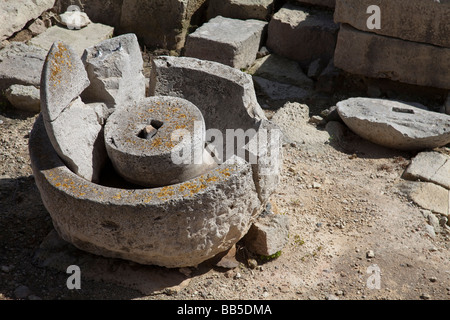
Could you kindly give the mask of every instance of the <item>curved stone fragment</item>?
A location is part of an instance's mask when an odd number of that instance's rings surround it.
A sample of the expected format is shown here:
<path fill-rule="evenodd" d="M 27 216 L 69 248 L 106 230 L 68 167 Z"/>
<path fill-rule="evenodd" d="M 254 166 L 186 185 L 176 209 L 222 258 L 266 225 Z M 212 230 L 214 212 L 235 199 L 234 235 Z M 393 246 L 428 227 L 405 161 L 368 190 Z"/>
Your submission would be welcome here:
<path fill-rule="evenodd" d="M 403 150 L 417 150 L 444 146 L 450 142 L 450 116 L 443 114 L 422 110 L 407 103 L 396 101 L 380 99 L 360 98 L 351 98 L 337 104 L 339 114 L 344 122 L 350 129 L 363 138 L 380 145 L 391 148 Z"/>
<path fill-rule="evenodd" d="M 84 104 L 79 97 L 81 93 L 89 84 L 86 72 L 79 56 L 68 46 L 59 41 L 54 43 L 48 54 L 43 70 L 41 84 L 41 104 L 42 114 L 46 130 L 54 149 L 72 171 L 84 178 L 91 181 L 97 181 L 106 158 L 106 152 L 103 140 L 103 128 L 98 119 L 97 113 L 94 107 Z"/>
<path fill-rule="evenodd" d="M 255 189 L 251 166 L 244 161 L 236 157 L 205 174 L 185 182 L 170 186 L 150 189 L 123 189 L 107 187 L 89 182 L 74 174 L 63 164 L 52 146 L 44 128 L 42 117 L 38 117 L 31 134 L 29 147 L 34 176 L 44 204 L 52 218 L 55 228 L 63 239 L 70 242 L 80 249 L 99 255 L 130 260 L 138 263 L 174 267 L 194 266 L 230 248 L 245 235 L 262 208 Z"/>

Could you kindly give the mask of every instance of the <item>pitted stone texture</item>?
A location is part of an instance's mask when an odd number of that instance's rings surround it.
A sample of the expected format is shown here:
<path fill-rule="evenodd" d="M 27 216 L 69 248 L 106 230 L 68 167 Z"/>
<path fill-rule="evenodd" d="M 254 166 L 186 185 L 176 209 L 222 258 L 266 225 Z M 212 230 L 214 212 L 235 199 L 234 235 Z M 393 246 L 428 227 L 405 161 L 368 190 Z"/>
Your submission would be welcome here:
<path fill-rule="evenodd" d="M 267 24 L 266 22 L 255 20 L 243 20 L 226 18 L 219 16 L 210 20 L 187 37 L 185 52 L 185 56 L 206 60 L 219 62 L 232 67 L 240 69 L 249 67 L 255 60 L 260 47 L 263 32 Z"/>
<path fill-rule="evenodd" d="M 273 8 L 274 0 L 210 0 L 207 15 L 209 19 L 219 16 L 227 17 L 228 18 L 245 20 L 252 19 L 265 20 L 269 17 L 272 12 Z"/>
<path fill-rule="evenodd" d="M 86 48 L 90 47 L 102 41 L 110 38 L 113 36 L 114 28 L 110 26 L 97 23 L 91 23 L 83 29 L 77 30 L 71 30 L 64 27 L 57 26 L 53 26 L 49 28 L 43 33 L 35 37 L 29 41 L 29 44 L 40 47 L 46 50 L 49 50 L 54 42 L 62 39 L 66 43 L 70 43 L 70 45 L 79 56 L 81 56 Z"/>
<path fill-rule="evenodd" d="M 411 180 L 418 180 L 436 183 L 437 184 L 450 190 L 450 156 L 437 152 L 421 152 L 413 159 L 410 165 L 404 173 L 403 178 Z"/>
<path fill-rule="evenodd" d="M 30 136 L 30 156 L 35 179 L 44 203 L 52 218 L 56 229 L 63 239 L 70 242 L 80 249 L 96 254 L 130 260 L 143 264 L 151 264 L 169 267 L 195 266 L 230 248 L 245 235 L 261 209 L 262 205 L 257 196 L 250 165 L 237 158 L 201 176 L 186 182 L 171 186 L 149 189 L 129 190 L 105 187 L 87 181 L 72 173 L 61 161 L 54 150 L 46 134 L 40 117 L 36 123 Z"/>
<path fill-rule="evenodd" d="M 333 18 L 331 14 L 327 12 L 308 9 L 290 4 L 286 4 L 274 15 L 269 24 L 268 31 L 267 47 L 275 53 L 285 57 L 299 62 L 306 67 L 312 62 L 320 58 L 325 61 L 329 61 L 333 56 L 339 27 L 333 22 Z"/>
<path fill-rule="evenodd" d="M 269 214 L 259 218 L 251 227 L 244 239 L 245 243 L 249 250 L 259 255 L 270 256 L 282 250 L 288 242 L 289 234 L 289 220 L 288 216 L 276 214 Z"/>
<path fill-rule="evenodd" d="M 267 120 L 257 101 L 251 76 L 236 69 L 219 63 L 184 57 L 160 57 L 153 60 L 150 88 L 150 95 L 163 95 L 181 97 L 191 102 L 199 108 L 204 117 L 207 131 L 207 141 L 210 141 L 211 137 L 220 138 L 209 144 L 214 146 L 218 154 L 222 154 L 221 162 L 225 161 L 229 155 L 226 142 L 225 138 L 231 131 L 235 134 L 246 133 L 249 140 L 258 139 L 260 130 L 266 128 L 275 129 L 273 124 Z M 263 152 L 257 156 L 256 163 L 252 162 L 256 186 L 261 202 L 265 202 L 278 186 L 281 165 L 281 160 L 268 155 Z M 274 150 L 273 154 L 281 154 L 281 144 L 274 143 L 278 149 Z M 277 140 L 276 132 L 272 139 Z M 267 168 L 273 169 L 268 173 Z"/>
<path fill-rule="evenodd" d="M 339 114 L 347 126 L 358 135 L 374 143 L 395 149 L 408 150 L 417 150 L 444 146 L 450 142 L 450 116 L 438 113 L 423 110 L 406 103 L 395 101 L 379 99 L 359 98 L 351 98 L 337 104 Z"/>
<path fill-rule="evenodd" d="M 102 102 L 106 104 L 111 108 L 124 107 L 140 99 L 145 97 L 145 78 L 143 74 L 143 61 L 138 41 L 136 35 L 132 34 L 126 34 L 102 42 L 86 49 L 82 57 L 83 62 L 87 71 L 90 82 L 90 86 L 84 91 L 82 96 L 85 101 L 91 101 Z"/>
<path fill-rule="evenodd" d="M 450 48 L 450 25 L 449 21 L 450 13 L 450 0 L 442 0 L 438 1 L 432 0 L 355 0 L 337 0 L 336 5 L 335 14 L 334 18 L 337 23 L 343 23 L 348 24 L 359 30 L 411 41 L 432 44 L 438 46 Z M 367 13 L 367 9 L 372 5 L 377 5 L 381 11 L 381 29 L 367 29 L 367 20 L 371 15 Z"/>
<path fill-rule="evenodd" d="M 16 0 L 12 1 L 0 1 L 0 41 L 8 38 L 17 32 L 23 29 L 28 22 L 37 18 L 44 12 L 50 9 L 54 6 L 55 0 Z"/>
<path fill-rule="evenodd" d="M 203 163 L 203 157 L 206 134 L 204 120 L 200 110 L 191 103 L 183 99 L 172 97 L 151 97 L 141 100 L 138 104 L 114 112 L 108 119 L 105 129 L 105 141 L 108 154 L 116 170 L 123 178 L 132 183 L 148 187 L 165 186 L 186 181 L 210 170 L 211 166 Z M 154 136 L 148 139 L 141 137 L 142 130 L 156 121 L 163 125 L 159 128 L 155 128 Z"/>
<path fill-rule="evenodd" d="M 367 32 L 363 32 L 344 24 L 340 28 L 334 59 L 335 66 L 350 73 L 375 78 L 385 78 L 414 85 L 427 86 L 445 89 L 450 89 L 450 73 L 446 71 L 450 69 L 450 48 L 444 48 L 426 44 L 413 42 L 389 37 Z"/>
<path fill-rule="evenodd" d="M 41 102 L 42 114 L 47 132 L 54 149 L 72 171 L 84 178 L 91 181 L 97 181 L 102 167 L 106 159 L 106 152 L 103 140 L 103 129 L 98 119 L 98 115 L 95 109 L 84 104 L 79 97 L 80 93 L 90 84 L 83 65 L 79 57 L 72 49 L 61 42 L 55 42 L 50 51 L 43 69 L 41 84 Z"/>
<path fill-rule="evenodd" d="M 0 50 L 0 91 L 6 90 L 10 86 L 15 84 L 39 86 L 40 82 L 43 65 L 48 51 L 38 47 L 18 42 L 14 42 L 7 47 Z"/>

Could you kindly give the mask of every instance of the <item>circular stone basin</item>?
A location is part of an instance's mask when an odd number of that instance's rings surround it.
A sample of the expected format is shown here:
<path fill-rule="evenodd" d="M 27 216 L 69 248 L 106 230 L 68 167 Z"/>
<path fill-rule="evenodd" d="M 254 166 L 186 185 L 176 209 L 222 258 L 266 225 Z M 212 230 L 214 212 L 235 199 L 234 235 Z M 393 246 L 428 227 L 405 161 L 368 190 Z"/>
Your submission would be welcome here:
<path fill-rule="evenodd" d="M 41 115 L 37 120 L 30 135 L 29 149 L 33 173 L 44 204 L 51 216 L 55 228 L 60 236 L 80 249 L 94 254 L 134 261 L 138 263 L 171 267 L 195 266 L 227 250 L 244 236 L 263 207 L 256 190 L 251 164 L 237 157 L 233 158 L 202 175 L 185 182 L 163 187 L 143 189 L 124 189 L 108 187 L 85 180 L 71 171 L 58 156 L 49 139 Z"/>
<path fill-rule="evenodd" d="M 185 99 L 165 96 L 167 97 L 151 97 L 140 100 L 137 104 L 117 110 L 108 118 L 105 128 L 105 143 L 108 154 L 117 172 L 126 180 L 132 183 L 148 187 L 165 186 L 188 180 L 205 172 L 211 168 L 209 164 L 203 162 L 206 132 L 204 119 L 199 109 L 193 104 Z"/>

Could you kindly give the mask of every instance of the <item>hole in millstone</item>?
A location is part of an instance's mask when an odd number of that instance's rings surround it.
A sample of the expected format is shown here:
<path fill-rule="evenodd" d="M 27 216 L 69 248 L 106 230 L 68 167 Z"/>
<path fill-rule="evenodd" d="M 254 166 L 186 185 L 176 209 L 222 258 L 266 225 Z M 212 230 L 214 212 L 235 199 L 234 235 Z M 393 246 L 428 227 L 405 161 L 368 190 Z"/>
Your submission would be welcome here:
<path fill-rule="evenodd" d="M 152 138 L 157 134 L 158 130 L 162 127 L 164 123 L 162 121 L 156 120 L 151 120 L 149 125 L 146 126 L 139 132 L 138 137 L 143 139 L 147 139 L 147 140 Z"/>
<path fill-rule="evenodd" d="M 393 107 L 392 111 L 394 112 L 401 113 L 415 114 L 414 110 L 406 108 Z"/>

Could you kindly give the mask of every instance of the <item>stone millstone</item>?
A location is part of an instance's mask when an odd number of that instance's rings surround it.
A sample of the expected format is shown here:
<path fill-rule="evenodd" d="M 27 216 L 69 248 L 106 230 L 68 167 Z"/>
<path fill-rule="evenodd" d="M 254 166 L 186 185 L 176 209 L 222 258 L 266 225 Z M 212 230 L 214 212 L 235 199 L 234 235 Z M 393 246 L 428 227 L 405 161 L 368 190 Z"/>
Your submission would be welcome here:
<path fill-rule="evenodd" d="M 337 104 L 340 117 L 351 130 L 363 138 L 380 145 L 391 148 L 403 150 L 417 150 L 444 146 L 450 142 L 450 116 L 443 114 L 423 110 L 406 103 L 396 101 L 379 99 L 359 98 L 351 98 Z"/>
<path fill-rule="evenodd" d="M 203 116 L 196 106 L 184 99 L 173 97 L 150 97 L 140 101 L 137 105 L 115 111 L 108 119 L 105 129 L 105 141 L 108 154 L 116 170 L 123 178 L 132 183 L 149 187 L 168 185 L 188 180 L 205 172 L 212 168 L 210 164 L 203 162 L 206 131 Z M 152 131 L 152 136 L 148 138 L 148 130 Z M 183 156 L 178 155 L 183 151 Z M 153 125 L 159 127 L 157 130 Z M 213 160 L 211 165 L 215 165 Z"/>
<path fill-rule="evenodd" d="M 60 236 L 80 249 L 94 254 L 134 261 L 138 263 L 157 265 L 171 268 L 180 267 L 195 266 L 229 249 L 245 235 L 262 208 L 255 186 L 251 165 L 236 157 L 205 174 L 186 182 L 166 187 L 147 189 L 124 189 L 107 187 L 84 180 L 67 168 L 58 156 L 49 140 L 42 121 L 39 116 L 30 135 L 30 155 L 34 176 L 44 204 L 51 216 L 56 230 Z"/>
<path fill-rule="evenodd" d="M 80 94 L 89 84 L 88 77 L 80 58 L 72 49 L 61 42 L 55 42 L 48 55 L 43 69 L 41 83 L 41 108 L 45 126 L 51 142 L 57 153 L 65 162 L 71 170 L 86 179 L 96 181 L 99 177 L 101 168 L 106 158 L 106 152 L 103 142 L 103 129 L 98 120 L 96 111 L 91 107 L 86 105 L 78 98 Z"/>

